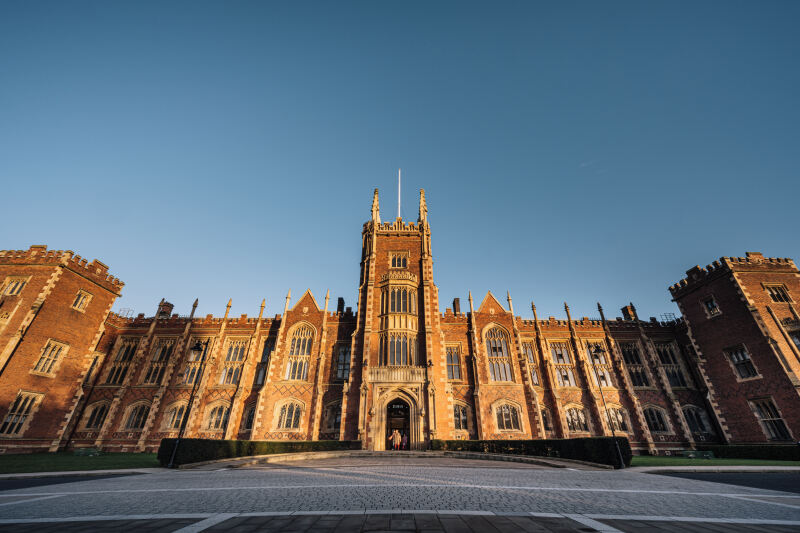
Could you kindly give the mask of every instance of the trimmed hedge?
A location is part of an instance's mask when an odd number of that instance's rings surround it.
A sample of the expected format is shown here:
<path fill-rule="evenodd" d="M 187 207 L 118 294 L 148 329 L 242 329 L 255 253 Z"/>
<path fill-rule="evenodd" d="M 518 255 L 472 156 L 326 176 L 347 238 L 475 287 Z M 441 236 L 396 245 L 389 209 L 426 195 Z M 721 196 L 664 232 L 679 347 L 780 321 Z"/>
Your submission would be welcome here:
<path fill-rule="evenodd" d="M 619 467 L 619 456 L 612 437 L 594 437 L 590 438 L 558 439 L 518 440 L 432 440 L 432 450 L 460 451 L 551 457 L 580 460 Z M 632 454 L 629 442 L 626 437 L 616 437 L 625 465 L 630 466 Z"/>
<path fill-rule="evenodd" d="M 784 445 L 755 444 L 751 445 L 697 445 L 698 451 L 712 451 L 715 457 L 722 458 L 751 459 L 800 461 L 800 446 L 796 444 L 790 445 Z"/>
<path fill-rule="evenodd" d="M 181 440 L 174 462 L 175 466 L 179 465 L 211 460 L 272 454 L 300 452 L 344 450 L 360 450 L 362 441 L 338 441 L 334 440 L 314 441 L 259 441 L 237 440 L 224 440 L 185 438 Z M 167 466 L 174 448 L 176 439 L 172 438 L 163 438 L 156 457 L 162 466 Z"/>

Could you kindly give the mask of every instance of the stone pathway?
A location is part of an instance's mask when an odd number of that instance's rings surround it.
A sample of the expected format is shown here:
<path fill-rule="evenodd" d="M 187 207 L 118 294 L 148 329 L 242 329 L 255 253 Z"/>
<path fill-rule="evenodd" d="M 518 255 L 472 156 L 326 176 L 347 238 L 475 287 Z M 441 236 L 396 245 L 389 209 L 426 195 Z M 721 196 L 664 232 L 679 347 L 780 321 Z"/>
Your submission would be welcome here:
<path fill-rule="evenodd" d="M 357 460 L 321 460 L 248 468 L 165 472 L 109 478 L 92 478 L 0 491 L 0 531 L 115 531 L 127 530 L 192 532 L 221 530 L 252 531 L 500 531 L 800 531 L 800 510 L 795 493 L 624 471 L 579 470 L 510 463 L 483 462 L 448 458 L 380 461 L 367 457 Z"/>

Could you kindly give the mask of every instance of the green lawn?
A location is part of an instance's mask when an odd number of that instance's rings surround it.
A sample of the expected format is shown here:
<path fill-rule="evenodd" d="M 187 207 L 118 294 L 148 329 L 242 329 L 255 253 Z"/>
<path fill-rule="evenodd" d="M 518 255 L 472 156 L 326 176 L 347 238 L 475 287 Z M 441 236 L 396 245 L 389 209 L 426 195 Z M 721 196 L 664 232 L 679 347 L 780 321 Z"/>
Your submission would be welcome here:
<path fill-rule="evenodd" d="M 729 459 L 725 458 L 705 459 L 693 459 L 682 457 L 648 456 L 633 456 L 631 466 L 800 466 L 800 461 L 758 460 L 760 459 Z"/>
<path fill-rule="evenodd" d="M 64 471 L 156 467 L 160 466 L 156 458 L 156 454 L 148 453 L 107 453 L 97 456 L 77 456 L 70 452 L 60 452 L 58 453 L 17 454 L 0 455 L 0 473 L 14 473 Z"/>

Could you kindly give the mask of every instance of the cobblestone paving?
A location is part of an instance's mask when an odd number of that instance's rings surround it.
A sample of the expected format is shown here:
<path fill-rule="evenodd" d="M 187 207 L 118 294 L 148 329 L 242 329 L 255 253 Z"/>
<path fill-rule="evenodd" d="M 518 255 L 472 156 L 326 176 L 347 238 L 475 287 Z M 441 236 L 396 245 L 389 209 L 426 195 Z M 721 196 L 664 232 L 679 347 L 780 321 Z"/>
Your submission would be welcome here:
<path fill-rule="evenodd" d="M 257 520 L 286 520 L 299 527 L 312 518 L 296 523 L 286 517 L 234 516 L 242 513 L 311 512 L 331 513 L 326 522 L 333 522 L 337 512 L 358 513 L 340 516 L 338 521 L 362 519 L 374 513 L 404 512 L 437 517 L 439 531 L 478 531 L 464 520 L 469 511 L 501 515 L 525 514 L 532 531 L 548 531 L 537 522 L 546 518 L 565 520 L 572 515 L 597 519 L 595 526 L 623 517 L 625 525 L 638 518 L 636 529 L 626 529 L 615 523 L 612 527 L 623 531 L 644 531 L 652 517 L 681 517 L 749 521 L 762 521 L 761 531 L 800 530 L 800 507 L 796 503 L 797 494 L 625 471 L 582 471 L 503 463 L 486 468 L 472 460 L 423 460 L 394 464 L 368 458 L 357 460 L 297 463 L 261 468 L 208 471 L 172 471 L 162 473 L 88 480 L 66 484 L 30 487 L 0 492 L 0 529 L 33 527 L 9 521 L 73 518 L 73 527 L 79 531 L 84 518 L 93 520 L 98 530 L 102 520 L 142 520 L 142 528 L 156 520 L 200 520 L 216 515 L 219 523 L 207 523 L 210 531 L 229 520 L 241 520 L 241 531 L 254 530 Z M 423 530 L 412 516 L 390 527 L 403 530 L 414 520 L 413 530 Z M 343 530 L 341 525 L 322 522 L 310 530 Z M 179 529 L 183 524 L 162 523 L 152 531 Z M 574 530 L 592 531 L 592 527 L 572 522 Z M 676 523 L 655 520 L 652 530 L 670 523 L 674 529 Z M 457 511 L 447 516 L 423 511 Z M 711 525 L 705 531 L 721 530 L 722 524 Z M 54 523 L 46 522 L 37 524 L 43 530 Z M 556 515 L 536 517 L 531 521 L 531 513 Z"/>

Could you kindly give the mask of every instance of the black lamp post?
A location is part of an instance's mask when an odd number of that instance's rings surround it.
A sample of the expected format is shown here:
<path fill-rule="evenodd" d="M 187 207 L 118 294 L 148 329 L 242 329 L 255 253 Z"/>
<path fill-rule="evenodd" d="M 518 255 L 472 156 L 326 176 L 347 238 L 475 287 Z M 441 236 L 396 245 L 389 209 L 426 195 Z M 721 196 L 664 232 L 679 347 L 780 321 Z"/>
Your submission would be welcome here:
<path fill-rule="evenodd" d="M 608 410 L 604 396 L 601 382 L 600 381 L 595 361 L 601 357 L 605 353 L 605 349 L 601 345 L 597 344 L 592 352 L 592 366 L 594 370 L 596 381 L 597 382 L 606 416 L 609 423 L 617 452 L 620 466 L 620 470 L 625 468 L 624 461 L 619 444 L 616 438 L 615 429 L 615 421 L 611 419 L 611 416 Z"/>
<path fill-rule="evenodd" d="M 191 349 L 193 357 L 193 362 L 200 358 L 200 365 L 199 370 L 195 377 L 186 410 L 182 419 L 178 435 L 171 456 L 168 468 L 174 468 L 174 461 L 182 438 L 184 433 L 198 385 L 202 378 L 205 362 L 206 353 L 209 343 L 208 339 L 201 343 L 198 339 Z"/>

